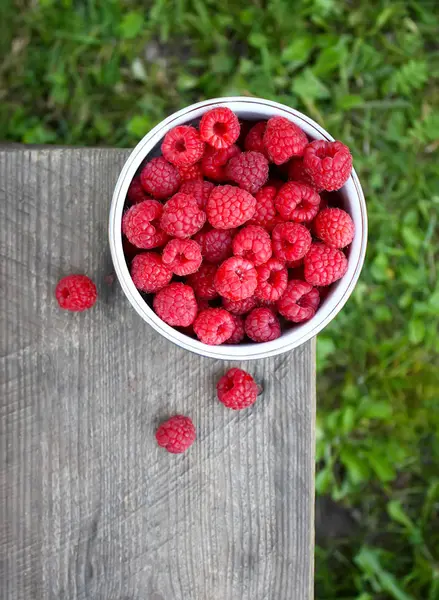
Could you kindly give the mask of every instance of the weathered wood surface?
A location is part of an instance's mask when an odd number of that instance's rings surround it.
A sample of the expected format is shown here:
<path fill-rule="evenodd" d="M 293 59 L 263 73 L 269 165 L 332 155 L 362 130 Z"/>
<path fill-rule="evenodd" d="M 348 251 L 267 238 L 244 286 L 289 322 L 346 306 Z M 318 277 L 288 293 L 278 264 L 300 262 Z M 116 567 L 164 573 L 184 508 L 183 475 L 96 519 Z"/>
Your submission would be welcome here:
<path fill-rule="evenodd" d="M 262 382 L 266 390 L 253 408 L 241 413 L 226 410 L 215 400 L 214 383 L 229 365 L 190 354 L 161 339 L 131 308 L 116 282 L 110 283 L 112 269 L 107 240 L 107 217 L 113 185 L 128 152 L 123 150 L 12 149 L 0 151 L 1 310 L 0 459 L 0 597 L 4 600 L 73 600 L 307 600 L 312 597 L 314 506 L 314 345 L 310 343 L 285 356 L 243 364 Z M 99 301 L 94 309 L 81 315 L 59 311 L 52 295 L 58 278 L 73 271 L 89 273 L 98 285 Z M 190 415 L 196 424 L 199 439 L 188 453 L 174 457 L 155 446 L 154 431 L 161 419 L 176 412 Z"/>

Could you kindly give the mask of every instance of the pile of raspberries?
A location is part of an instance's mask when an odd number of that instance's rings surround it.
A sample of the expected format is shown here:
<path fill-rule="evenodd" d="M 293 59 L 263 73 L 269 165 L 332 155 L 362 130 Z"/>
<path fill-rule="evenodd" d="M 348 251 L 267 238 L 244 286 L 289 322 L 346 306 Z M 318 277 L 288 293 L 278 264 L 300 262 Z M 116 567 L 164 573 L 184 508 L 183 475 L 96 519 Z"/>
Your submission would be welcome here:
<path fill-rule="evenodd" d="M 169 325 L 210 345 L 237 344 L 248 338 L 254 342 L 266 342 L 276 339 L 289 324 L 307 321 L 313 317 L 320 303 L 322 289 L 340 279 L 346 273 L 348 261 L 343 251 L 354 239 L 354 224 L 349 214 L 340 208 L 328 206 L 323 193 L 340 189 L 351 175 L 352 157 L 348 147 L 340 142 L 311 141 L 299 127 L 284 117 L 273 117 L 266 121 L 241 123 L 229 108 L 219 107 L 205 113 L 196 127 L 189 125 L 178 126 L 166 133 L 161 146 L 162 156 L 151 158 L 130 184 L 122 226 L 125 254 L 133 282 L 139 291 L 152 297 L 152 306 L 157 315 Z"/>

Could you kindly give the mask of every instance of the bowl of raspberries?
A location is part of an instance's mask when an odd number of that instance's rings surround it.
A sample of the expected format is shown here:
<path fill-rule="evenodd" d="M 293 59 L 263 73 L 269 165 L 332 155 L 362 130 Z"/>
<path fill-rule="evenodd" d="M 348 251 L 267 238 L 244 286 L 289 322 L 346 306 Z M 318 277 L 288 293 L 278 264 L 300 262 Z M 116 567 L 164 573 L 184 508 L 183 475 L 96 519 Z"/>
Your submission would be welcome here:
<path fill-rule="evenodd" d="M 162 335 L 184 348 L 206 356 L 224 359 L 248 359 L 265 357 L 288 351 L 313 337 L 335 317 L 353 291 L 363 265 L 367 240 L 367 212 L 361 185 L 352 166 L 352 156 L 348 147 L 333 138 L 309 117 L 284 105 L 263 99 L 238 97 L 209 100 L 192 105 L 168 117 L 147 134 L 135 148 L 123 168 L 116 185 L 111 206 L 109 227 L 111 252 L 118 278 L 127 297 L 140 316 Z"/>

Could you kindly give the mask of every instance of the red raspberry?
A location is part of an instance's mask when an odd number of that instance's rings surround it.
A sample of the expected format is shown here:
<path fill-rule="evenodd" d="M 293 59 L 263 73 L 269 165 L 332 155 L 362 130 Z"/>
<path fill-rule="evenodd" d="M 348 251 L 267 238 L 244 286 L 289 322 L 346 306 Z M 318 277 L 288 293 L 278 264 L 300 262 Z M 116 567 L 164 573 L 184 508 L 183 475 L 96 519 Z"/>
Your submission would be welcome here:
<path fill-rule="evenodd" d="M 271 161 L 278 165 L 285 163 L 293 156 L 302 156 L 305 148 L 308 144 L 308 140 L 305 133 L 296 125 L 284 117 L 273 117 L 268 120 L 263 139 L 264 145 Z"/>
<path fill-rule="evenodd" d="M 194 238 L 201 248 L 201 252 L 204 259 L 208 262 L 215 264 L 219 264 L 232 255 L 232 243 L 234 230 L 223 230 L 212 229 L 205 231 L 201 231 L 194 236 Z"/>
<path fill-rule="evenodd" d="M 166 421 L 160 425 L 156 432 L 156 438 L 158 445 L 164 448 L 169 452 L 175 454 L 183 453 L 186 450 L 192 445 L 196 438 L 196 433 L 194 425 L 190 418 L 180 415 L 176 415 Z"/>
<path fill-rule="evenodd" d="M 262 226 L 269 231 L 271 231 L 275 225 L 277 212 L 275 206 L 275 199 L 277 192 L 276 186 L 270 185 L 266 185 L 259 190 L 255 195 L 256 201 L 256 207 L 255 212 L 252 218 L 252 222 Z"/>
<path fill-rule="evenodd" d="M 179 192 L 191 195 L 195 197 L 198 205 L 201 210 L 205 210 L 206 203 L 209 196 L 214 187 L 214 184 L 208 181 L 196 180 L 192 180 L 183 182 L 181 186 Z"/>
<path fill-rule="evenodd" d="M 255 295 L 241 300 L 234 301 L 227 298 L 223 298 L 222 301 L 223 307 L 227 310 L 233 315 L 243 315 L 249 312 L 258 306 L 258 301 Z"/>
<path fill-rule="evenodd" d="M 257 285 L 257 273 L 253 264 L 249 261 L 243 258 L 237 257 L 232 257 L 223 262 L 217 270 L 214 281 L 216 289 L 221 296 L 234 300 L 242 300 L 253 295 Z"/>
<path fill-rule="evenodd" d="M 328 246 L 336 248 L 343 248 L 351 243 L 354 237 L 355 229 L 354 224 L 349 214 L 343 210 L 338 208 L 327 208 L 319 213 L 316 218 L 314 224 L 315 234 Z"/>
<path fill-rule="evenodd" d="M 63 277 L 58 283 L 55 290 L 55 295 L 59 305 L 62 309 L 79 312 L 89 309 L 95 304 L 97 297 L 97 292 L 96 287 L 91 279 L 84 275 L 78 274 Z"/>
<path fill-rule="evenodd" d="M 211 225 L 218 229 L 231 229 L 242 225 L 247 221 L 252 218 L 255 212 L 256 202 L 256 198 L 246 191 L 239 188 L 228 185 L 217 186 L 211 193 L 207 202 L 206 209 L 208 219 Z"/>
<path fill-rule="evenodd" d="M 165 244 L 168 238 L 167 234 L 159 227 L 159 220 L 162 215 L 163 209 L 163 205 L 155 200 L 147 200 L 131 207 L 124 215 L 122 221 L 122 230 L 130 242 L 139 248 L 149 249 L 161 246 Z"/>
<path fill-rule="evenodd" d="M 225 342 L 228 344 L 238 344 L 244 339 L 245 335 L 244 322 L 241 316 L 231 315 L 234 325 L 234 330 L 230 338 Z"/>
<path fill-rule="evenodd" d="M 279 213 L 285 220 L 289 220 L 297 222 L 311 222 L 318 213 L 320 202 L 320 196 L 314 189 L 307 185 L 301 183 L 291 182 L 287 182 L 278 192 L 276 197 L 275 204 L 276 208 Z"/>
<path fill-rule="evenodd" d="M 302 183 L 311 187 L 319 193 L 324 189 L 317 187 L 312 177 L 305 169 L 303 163 L 303 158 L 292 158 L 288 164 L 288 179 L 295 182 Z"/>
<path fill-rule="evenodd" d="M 127 199 L 130 204 L 137 204 L 144 201 L 144 200 L 149 199 L 144 190 L 141 184 L 140 177 L 136 176 L 132 180 L 128 189 L 127 195 Z"/>
<path fill-rule="evenodd" d="M 315 286 L 327 286 L 341 278 L 346 273 L 348 266 L 348 262 L 346 257 L 341 250 L 329 247 L 323 243 L 313 243 L 309 251 L 306 255 L 304 261 L 304 274 L 307 282 Z"/>
<path fill-rule="evenodd" d="M 275 226 L 272 235 L 272 244 L 274 255 L 279 259 L 283 261 L 296 261 L 304 257 L 310 248 L 312 239 L 309 230 L 304 226 L 296 223 L 286 222 Z"/>
<path fill-rule="evenodd" d="M 200 210 L 194 196 L 179 192 L 166 202 L 164 206 L 163 213 L 160 223 L 163 230 L 170 235 L 179 238 L 186 238 L 191 236 L 201 229 L 205 223 L 206 217 L 205 212 Z"/>
<path fill-rule="evenodd" d="M 349 178 L 352 168 L 352 157 L 348 147 L 339 141 L 329 142 L 322 140 L 315 140 L 306 147 L 303 157 L 303 164 L 305 169 L 309 174 L 317 186 L 328 191 L 332 191 L 340 189 Z"/>
<path fill-rule="evenodd" d="M 217 394 L 219 399 L 226 407 L 235 410 L 245 409 L 255 403 L 258 393 L 258 387 L 252 376 L 242 369 L 236 368 L 232 368 L 217 382 Z"/>
<path fill-rule="evenodd" d="M 226 182 L 226 165 L 230 159 L 242 153 L 240 149 L 236 144 L 224 149 L 218 150 L 213 148 L 207 147 L 201 163 L 201 168 L 204 175 L 209 178 L 217 182 Z"/>
<path fill-rule="evenodd" d="M 171 163 L 177 166 L 186 167 L 197 163 L 202 157 L 204 153 L 204 143 L 201 139 L 199 133 L 194 127 L 182 125 L 171 129 L 165 136 L 161 148 L 163 156 Z"/>
<path fill-rule="evenodd" d="M 159 254 L 152 252 L 137 254 L 133 260 L 131 266 L 131 277 L 136 288 L 146 293 L 151 293 L 156 292 L 168 285 L 172 278 L 172 270 L 162 262 L 162 258 Z"/>
<path fill-rule="evenodd" d="M 201 163 L 199 162 L 192 165 L 186 166 L 177 166 L 177 169 L 180 176 L 181 181 L 184 182 L 202 180 L 203 178 L 203 174 L 201 168 Z M 185 191 L 180 188 L 180 191 Z"/>
<path fill-rule="evenodd" d="M 179 276 L 185 276 L 196 272 L 199 268 L 202 262 L 201 248 L 194 240 L 184 239 L 174 239 L 169 241 L 163 250 L 162 255 L 162 262 L 174 273 Z"/>
<path fill-rule="evenodd" d="M 266 150 L 263 141 L 263 137 L 265 132 L 266 126 L 266 121 L 262 121 L 255 124 L 250 130 L 245 138 L 244 144 L 245 150 L 249 151 L 253 151 L 261 153 L 268 158 Z"/>
<path fill-rule="evenodd" d="M 135 255 L 139 253 L 139 248 L 131 243 L 124 235 L 122 241 L 123 251 L 125 256 L 126 262 L 127 262 L 131 261 L 134 257 Z"/>
<path fill-rule="evenodd" d="M 279 321 L 272 309 L 265 307 L 256 308 L 246 317 L 245 324 L 245 330 L 248 337 L 256 342 L 267 342 L 278 338 L 281 334 L 281 330 Z"/>
<path fill-rule="evenodd" d="M 238 118 L 229 108 L 223 107 L 218 107 L 206 112 L 201 119 L 199 126 L 200 135 L 201 139 L 217 149 L 223 149 L 228 147 L 235 143 L 239 136 L 240 132 L 240 126 Z"/>
<path fill-rule="evenodd" d="M 270 236 L 265 229 L 257 225 L 248 225 L 237 233 L 233 240 L 233 254 L 244 258 L 252 262 L 254 266 L 258 266 L 266 262 L 272 256 L 272 249 Z"/>
<path fill-rule="evenodd" d="M 209 308 L 199 313 L 194 323 L 194 331 L 201 342 L 210 345 L 219 345 L 227 341 L 233 334 L 235 326 L 232 316 L 226 310 L 219 308 Z"/>
<path fill-rule="evenodd" d="M 311 319 L 314 315 L 319 302 L 319 294 L 317 289 L 312 287 L 309 283 L 299 280 L 292 280 L 288 282 L 286 290 L 277 305 L 280 314 L 290 321 L 297 323 Z"/>
<path fill-rule="evenodd" d="M 154 198 L 163 199 L 170 197 L 176 192 L 180 184 L 180 176 L 176 168 L 168 162 L 162 157 L 157 157 L 150 160 L 143 169 L 140 174 L 141 183 L 146 192 L 150 193 Z"/>
<path fill-rule="evenodd" d="M 231 159 L 226 166 L 226 175 L 227 179 L 235 182 L 241 188 L 253 194 L 257 192 L 267 181 L 269 169 L 268 162 L 264 155 L 258 152 L 243 152 Z"/>
<path fill-rule="evenodd" d="M 188 276 L 187 282 L 194 290 L 196 297 L 209 300 L 219 296 L 214 284 L 214 279 L 217 269 L 216 265 L 203 263 L 197 272 Z"/>
<path fill-rule="evenodd" d="M 168 324 L 172 326 L 187 327 L 191 325 L 194 321 L 198 312 L 198 306 L 193 289 L 188 285 L 181 283 L 172 283 L 159 291 L 155 296 L 153 302 L 153 306 L 154 310 L 159 317 Z"/>
<path fill-rule="evenodd" d="M 258 284 L 255 292 L 255 296 L 263 301 L 272 303 L 277 301 L 282 295 L 287 287 L 288 279 L 288 271 L 284 263 L 275 258 L 269 260 L 257 268 L 258 280 Z"/>

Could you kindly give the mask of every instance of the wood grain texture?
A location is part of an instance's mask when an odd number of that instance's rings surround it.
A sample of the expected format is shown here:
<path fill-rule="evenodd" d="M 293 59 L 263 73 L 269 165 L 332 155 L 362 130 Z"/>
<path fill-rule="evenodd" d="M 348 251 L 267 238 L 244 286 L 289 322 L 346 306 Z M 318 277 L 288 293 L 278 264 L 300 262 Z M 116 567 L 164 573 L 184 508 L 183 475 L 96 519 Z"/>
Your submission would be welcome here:
<path fill-rule="evenodd" d="M 0 597 L 4 600 L 309 600 L 312 596 L 313 563 L 315 382 L 313 342 L 281 357 L 242 364 L 265 386 L 254 408 L 238 413 L 226 410 L 215 398 L 215 381 L 231 365 L 189 354 L 161 338 L 132 310 L 116 281 L 111 282 L 112 267 L 107 240 L 107 218 L 112 190 L 128 151 L 105 149 L 88 150 L 56 149 L 12 149 L 0 151 L 1 380 L 0 385 Z M 95 280 L 100 294 L 97 307 L 81 315 L 58 310 L 53 294 L 58 278 L 72 272 L 85 272 Z M 154 430 L 163 417 L 179 412 L 193 417 L 199 440 L 185 455 L 171 456 L 155 445 Z"/>

